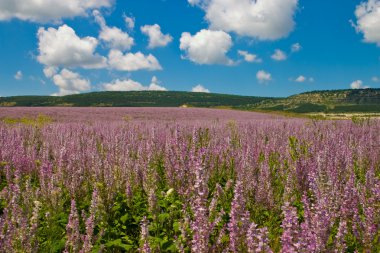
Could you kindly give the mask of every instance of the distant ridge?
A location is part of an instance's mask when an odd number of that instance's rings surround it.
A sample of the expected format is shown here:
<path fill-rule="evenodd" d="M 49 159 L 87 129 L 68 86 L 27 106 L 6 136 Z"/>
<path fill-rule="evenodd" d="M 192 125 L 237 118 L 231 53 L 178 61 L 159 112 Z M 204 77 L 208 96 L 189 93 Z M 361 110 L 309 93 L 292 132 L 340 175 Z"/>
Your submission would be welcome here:
<path fill-rule="evenodd" d="M 214 107 L 225 106 L 230 107 L 243 106 L 249 104 L 255 104 L 269 98 L 254 97 L 233 95 L 206 93 L 181 92 L 175 91 L 147 91 L 107 92 L 96 92 L 65 96 L 61 97 L 45 96 L 26 96 L 6 97 L 0 98 L 0 106 L 25 106 L 29 107 L 46 106 L 61 106 L 84 107 L 178 107 L 182 106 L 195 107 Z"/>
<path fill-rule="evenodd" d="M 59 97 L 47 96 L 26 96 L 0 97 L 0 107 L 45 107 L 49 106 L 84 107 L 186 107 L 229 108 L 247 110 L 274 111 L 279 111 L 299 113 L 307 113 L 322 112 L 331 113 L 358 112 L 380 112 L 380 89 L 359 89 L 357 90 L 338 90 L 316 91 L 307 92 L 295 95 L 285 98 L 276 98 L 232 95 L 209 93 L 201 93 L 170 91 L 140 91 L 118 92 L 96 92 Z"/>
<path fill-rule="evenodd" d="M 291 96 L 287 98 L 263 101 L 251 106 L 251 108 L 269 111 L 285 111 L 299 113 L 324 112 L 329 113 L 371 112 L 380 112 L 380 89 L 351 89 L 349 90 L 333 90 L 315 91 L 307 92 Z"/>

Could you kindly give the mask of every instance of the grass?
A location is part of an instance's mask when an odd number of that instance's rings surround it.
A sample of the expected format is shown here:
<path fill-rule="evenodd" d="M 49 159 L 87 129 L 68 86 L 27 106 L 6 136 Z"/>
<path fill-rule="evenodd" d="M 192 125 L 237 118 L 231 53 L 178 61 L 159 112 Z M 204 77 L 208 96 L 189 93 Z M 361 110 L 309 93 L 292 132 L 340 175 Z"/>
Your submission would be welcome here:
<path fill-rule="evenodd" d="M 55 121 L 50 117 L 46 115 L 42 114 L 37 115 L 39 116 L 33 117 L 24 117 L 20 118 L 12 117 L 5 117 L 1 119 L 2 122 L 8 125 L 16 125 L 20 124 L 30 126 L 35 126 L 40 127 L 51 123 Z"/>

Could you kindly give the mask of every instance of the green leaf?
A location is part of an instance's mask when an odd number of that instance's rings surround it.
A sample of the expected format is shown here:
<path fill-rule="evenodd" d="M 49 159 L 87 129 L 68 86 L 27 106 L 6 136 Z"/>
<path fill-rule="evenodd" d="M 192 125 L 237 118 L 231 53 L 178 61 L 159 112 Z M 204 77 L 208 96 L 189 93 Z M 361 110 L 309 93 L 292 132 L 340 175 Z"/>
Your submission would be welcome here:
<path fill-rule="evenodd" d="M 178 252 L 178 250 L 175 244 L 172 244 L 164 250 L 168 251 L 166 252 Z"/>
<path fill-rule="evenodd" d="M 108 248 L 113 248 L 113 247 L 121 249 L 128 251 L 133 249 L 133 245 L 125 244 L 123 243 L 121 239 L 117 239 L 112 241 L 111 241 L 105 244 L 107 245 L 104 245 Z"/>
<path fill-rule="evenodd" d="M 161 245 L 160 245 L 162 249 L 166 250 L 173 245 L 173 241 L 169 241 L 166 237 L 165 239 L 161 241 Z"/>
<path fill-rule="evenodd" d="M 173 229 L 175 232 L 179 232 L 180 230 L 180 223 L 178 222 L 174 222 L 173 225 Z"/>
<path fill-rule="evenodd" d="M 126 222 L 128 218 L 128 214 L 126 214 L 124 215 L 120 218 L 120 220 L 123 224 L 124 223 Z"/>
<path fill-rule="evenodd" d="M 164 222 L 169 219 L 170 219 L 170 215 L 167 213 L 162 213 L 158 216 L 158 220 L 161 222 Z"/>

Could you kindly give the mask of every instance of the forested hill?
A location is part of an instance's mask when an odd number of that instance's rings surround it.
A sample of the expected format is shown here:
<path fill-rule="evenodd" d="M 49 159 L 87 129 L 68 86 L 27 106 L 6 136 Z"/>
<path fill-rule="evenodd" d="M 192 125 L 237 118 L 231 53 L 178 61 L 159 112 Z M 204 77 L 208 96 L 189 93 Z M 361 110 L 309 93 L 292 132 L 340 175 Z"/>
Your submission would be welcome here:
<path fill-rule="evenodd" d="M 188 107 L 222 107 L 249 110 L 272 111 L 280 111 L 301 113 L 322 112 L 340 113 L 341 112 L 380 112 L 380 89 L 361 89 L 357 90 L 346 90 L 316 91 L 303 93 L 285 98 L 275 98 L 231 95 L 208 93 L 179 92 L 175 91 L 140 91 L 118 92 L 97 92 L 65 96 L 61 97 L 45 96 L 27 96 L 5 97 L 0 98 L 0 106 L 5 107 L 20 106 L 33 107 L 56 106 L 79 107 Z"/>
<path fill-rule="evenodd" d="M 178 107 L 182 106 L 197 107 L 216 107 L 223 106 L 230 107 L 243 106 L 249 104 L 256 104 L 269 98 L 243 96 L 206 93 L 180 92 L 172 91 L 131 91 L 127 92 L 97 92 L 65 96 L 61 97 L 47 96 L 28 96 L 6 97 L 0 98 L 0 106 L 31 106 L 35 107 L 40 106 L 61 106 L 84 107 Z"/>

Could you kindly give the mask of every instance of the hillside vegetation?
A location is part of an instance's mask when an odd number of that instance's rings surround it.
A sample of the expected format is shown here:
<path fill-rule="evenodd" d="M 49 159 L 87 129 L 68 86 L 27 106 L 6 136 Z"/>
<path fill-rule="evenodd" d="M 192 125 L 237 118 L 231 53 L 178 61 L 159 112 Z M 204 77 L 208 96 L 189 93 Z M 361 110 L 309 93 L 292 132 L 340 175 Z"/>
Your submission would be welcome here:
<path fill-rule="evenodd" d="M 318 91 L 308 92 L 281 99 L 270 99 L 264 100 L 256 104 L 246 106 L 246 109 L 270 111 L 281 111 L 297 113 L 315 113 L 319 112 L 330 113 L 345 113 L 364 112 L 369 113 L 380 112 L 380 89 L 363 89 L 359 90 L 345 90 L 323 91 Z"/>
<path fill-rule="evenodd" d="M 204 93 L 181 92 L 171 91 L 166 92 L 160 91 L 142 91 L 120 92 L 97 92 L 59 97 L 45 96 L 26 96 L 8 97 L 0 98 L 0 106 L 6 107 L 15 106 L 37 107 L 52 106 L 85 107 L 190 107 L 205 107 L 209 108 L 222 107 L 245 110 L 275 111 L 297 113 L 354 113 L 358 112 L 367 113 L 376 113 L 380 112 L 380 89 L 363 89 L 359 90 L 343 90 L 307 92 L 285 98 L 277 98 L 259 97 Z"/>
<path fill-rule="evenodd" d="M 24 96 L 0 98 L 0 106 L 29 106 L 33 107 L 42 106 L 60 106 L 83 107 L 178 107 L 182 106 L 195 107 L 217 107 L 222 106 L 235 107 L 250 104 L 256 104 L 268 98 L 218 94 L 168 91 L 131 91 L 129 92 L 97 92 L 59 97 L 45 96 Z"/>

